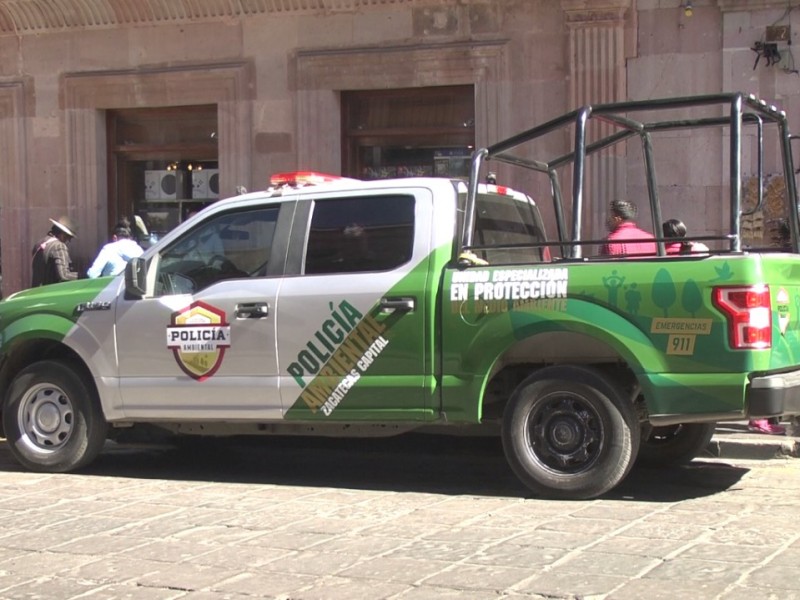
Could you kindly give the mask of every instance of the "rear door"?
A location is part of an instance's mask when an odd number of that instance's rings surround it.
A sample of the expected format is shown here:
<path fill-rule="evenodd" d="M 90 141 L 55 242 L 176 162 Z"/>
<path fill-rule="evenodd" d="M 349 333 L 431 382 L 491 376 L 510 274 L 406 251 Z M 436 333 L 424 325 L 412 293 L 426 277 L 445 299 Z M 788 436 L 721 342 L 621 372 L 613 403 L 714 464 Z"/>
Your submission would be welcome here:
<path fill-rule="evenodd" d="M 278 299 L 277 322 L 282 394 L 287 419 L 388 420 L 416 420 L 430 418 L 432 406 L 432 310 L 429 285 L 432 197 L 430 189 L 410 188 L 401 192 L 390 190 L 330 193 L 299 202 L 292 237 L 297 274 L 285 278 Z"/>

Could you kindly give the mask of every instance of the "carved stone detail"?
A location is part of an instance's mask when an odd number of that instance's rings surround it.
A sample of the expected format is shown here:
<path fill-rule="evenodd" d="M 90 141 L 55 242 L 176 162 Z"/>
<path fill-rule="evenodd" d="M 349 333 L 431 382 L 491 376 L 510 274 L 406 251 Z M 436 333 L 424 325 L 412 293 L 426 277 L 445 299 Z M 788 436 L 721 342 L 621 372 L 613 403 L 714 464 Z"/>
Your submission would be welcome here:
<path fill-rule="evenodd" d="M 511 102 L 502 83 L 507 80 L 506 40 L 489 41 L 415 46 L 399 46 L 303 51 L 298 52 L 296 62 L 298 145 L 297 155 L 303 158 L 304 163 L 317 169 L 339 172 L 341 168 L 341 128 L 338 90 L 355 90 L 379 88 L 383 86 L 395 88 L 475 84 L 476 142 L 480 145 L 496 140 L 507 128 L 500 125 L 507 112 L 503 108 Z"/>
<path fill-rule="evenodd" d="M 626 31 L 629 27 L 629 20 L 635 20 L 635 12 L 632 8 L 632 0 L 560 0 L 568 27 L 569 75 L 569 96 L 573 109 L 586 104 L 608 103 L 626 99 Z M 584 213 L 586 217 L 582 227 L 587 233 L 586 237 L 601 237 L 605 232 L 605 204 L 625 189 L 624 169 L 620 166 L 620 154 L 624 154 L 624 145 L 606 150 L 588 162 L 584 182 Z M 592 123 L 594 135 L 609 133 L 610 126 Z"/>
<path fill-rule="evenodd" d="M 0 0 L 0 33 L 29 34 L 76 29 L 205 21 L 262 14 L 331 13 L 403 5 L 442 4 L 443 0 L 248 0 L 244 2 L 225 0 L 195 0 L 187 1 L 167 0 L 52 0 L 38 3 L 31 9 L 32 0 Z"/>

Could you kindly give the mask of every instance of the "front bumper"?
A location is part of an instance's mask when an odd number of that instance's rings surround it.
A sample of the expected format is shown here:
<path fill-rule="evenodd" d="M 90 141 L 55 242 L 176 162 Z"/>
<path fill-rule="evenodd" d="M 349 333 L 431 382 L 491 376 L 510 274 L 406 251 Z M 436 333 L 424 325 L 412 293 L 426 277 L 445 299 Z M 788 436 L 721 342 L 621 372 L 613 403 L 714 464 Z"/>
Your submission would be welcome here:
<path fill-rule="evenodd" d="M 746 403 L 749 418 L 762 418 L 785 415 L 800 415 L 800 370 L 785 373 L 753 377 L 750 381 L 746 394 Z"/>

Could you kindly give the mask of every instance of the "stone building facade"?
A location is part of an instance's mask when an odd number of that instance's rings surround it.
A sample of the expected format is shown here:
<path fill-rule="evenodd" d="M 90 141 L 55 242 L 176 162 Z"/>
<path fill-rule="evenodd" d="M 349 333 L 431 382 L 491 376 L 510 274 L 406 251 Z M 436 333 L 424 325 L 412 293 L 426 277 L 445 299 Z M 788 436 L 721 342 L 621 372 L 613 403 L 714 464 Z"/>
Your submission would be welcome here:
<path fill-rule="evenodd" d="M 800 32 L 799 0 L 392 0 L 0 0 L 0 244 L 4 296 L 30 285 L 30 246 L 49 226 L 48 218 L 69 215 L 81 228 L 71 250 L 77 267 L 83 271 L 117 219 L 130 212 L 143 176 L 183 167 L 176 152 L 192 152 L 218 176 L 218 196 L 232 195 L 239 186 L 252 190 L 266 186 L 270 173 L 301 169 L 356 175 L 347 139 L 347 98 L 364 101 L 359 93 L 423 92 L 442 87 L 467 96 L 474 113 L 464 123 L 477 146 L 485 145 L 586 103 L 730 91 L 752 92 L 796 115 L 800 106 L 800 76 L 795 68 L 791 42 Z M 700 142 L 675 156 L 658 182 L 666 187 L 665 204 L 677 204 L 690 193 L 696 198 L 681 216 L 697 229 L 712 233 L 723 226 L 716 190 L 705 174 L 721 167 Z M 612 155 L 591 173 L 593 191 L 587 203 L 587 225 L 600 236 L 607 198 L 628 193 L 623 162 Z M 201 141 L 184 132 L 177 150 L 172 139 L 150 140 L 194 111 L 213 125 Z M 754 46 L 774 24 L 788 25 L 777 62 L 755 64 Z M 418 140 L 459 135 L 435 123 Z M 367 99 L 365 106 L 388 105 L 379 94 Z M 372 147 L 380 148 L 381 126 L 377 124 Z M 166 208 L 157 216 L 173 218 Z M 150 129 L 142 123 L 156 118 Z"/>

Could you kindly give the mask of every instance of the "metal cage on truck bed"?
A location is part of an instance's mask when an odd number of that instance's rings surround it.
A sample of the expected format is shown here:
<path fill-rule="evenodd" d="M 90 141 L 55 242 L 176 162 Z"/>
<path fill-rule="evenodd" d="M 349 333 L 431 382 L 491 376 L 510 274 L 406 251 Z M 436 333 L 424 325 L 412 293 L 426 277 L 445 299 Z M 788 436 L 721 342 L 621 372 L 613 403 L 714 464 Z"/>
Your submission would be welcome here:
<path fill-rule="evenodd" d="M 729 139 L 727 168 L 729 195 L 729 230 L 719 235 L 687 236 L 686 240 L 718 242 L 720 252 L 743 252 L 741 218 L 756 213 L 764 206 L 764 131 L 775 130 L 775 147 L 780 156 L 776 163 L 783 171 L 785 218 L 790 232 L 792 252 L 798 252 L 797 191 L 794 176 L 791 140 L 786 113 L 751 95 L 740 93 L 724 93 L 711 95 L 587 105 L 473 153 L 461 251 L 479 251 L 486 247 L 474 244 L 474 233 L 477 187 L 491 160 L 545 174 L 550 181 L 557 238 L 548 244 L 561 247 L 561 259 L 583 259 L 583 248 L 588 245 L 602 244 L 603 240 L 582 239 L 587 157 L 624 142 L 640 140 L 650 215 L 659 255 L 665 256 L 665 238 L 660 237 L 662 214 L 653 148 L 653 136 L 661 131 L 720 128 Z M 554 131 L 573 136 L 572 150 L 547 158 L 532 158 L 528 146 Z M 744 131 L 753 131 L 748 149 L 757 174 L 756 197 L 749 207 L 743 201 L 743 173 Z M 560 181 L 564 167 L 572 169 L 571 227 L 567 227 L 567 212 Z M 593 121 L 603 125 L 592 128 Z"/>

